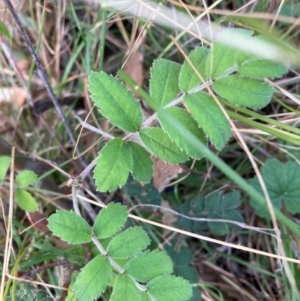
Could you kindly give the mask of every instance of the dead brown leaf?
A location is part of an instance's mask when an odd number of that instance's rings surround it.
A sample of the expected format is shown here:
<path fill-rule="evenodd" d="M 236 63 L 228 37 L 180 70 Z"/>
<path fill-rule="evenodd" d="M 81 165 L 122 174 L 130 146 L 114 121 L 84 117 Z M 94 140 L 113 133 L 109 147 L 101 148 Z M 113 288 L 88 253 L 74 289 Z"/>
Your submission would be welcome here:
<path fill-rule="evenodd" d="M 124 71 L 137 83 L 139 87 L 142 87 L 143 82 L 144 78 L 143 71 L 143 54 L 140 52 L 132 52 L 127 60 L 125 65 L 124 67 Z M 135 96 L 137 96 L 135 90 L 131 89 Z"/>
<path fill-rule="evenodd" d="M 165 184 L 167 184 L 170 180 L 178 175 L 178 174 L 183 172 L 183 170 L 179 165 L 175 165 L 168 163 L 164 162 L 158 158 L 154 157 L 153 156 L 152 160 L 154 164 L 154 172 L 153 179 L 154 185 L 158 190 L 162 190 Z"/>
<path fill-rule="evenodd" d="M 27 96 L 27 91 L 24 89 L 17 87 L 13 87 L 9 88 L 0 88 L 0 103 L 5 102 L 12 104 L 12 107 L 16 110 L 20 109 L 21 106 L 25 103 Z"/>

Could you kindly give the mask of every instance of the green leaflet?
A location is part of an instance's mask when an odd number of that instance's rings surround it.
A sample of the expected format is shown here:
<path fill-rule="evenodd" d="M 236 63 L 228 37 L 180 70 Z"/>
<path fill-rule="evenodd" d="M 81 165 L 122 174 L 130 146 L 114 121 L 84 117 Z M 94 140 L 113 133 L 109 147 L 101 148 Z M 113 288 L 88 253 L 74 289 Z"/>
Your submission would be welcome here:
<path fill-rule="evenodd" d="M 149 294 L 148 292 L 140 292 L 140 297 L 139 301 L 153 301 L 153 300 Z"/>
<path fill-rule="evenodd" d="M 25 170 L 21 172 L 16 176 L 16 183 L 17 183 L 19 188 L 25 188 L 32 184 L 33 184 L 37 181 L 38 177 L 37 177 L 36 173 L 30 170 Z"/>
<path fill-rule="evenodd" d="M 252 36 L 252 31 L 240 29 L 224 29 L 220 34 L 215 41 L 209 54 L 207 60 L 207 67 L 206 73 L 208 77 L 214 79 L 223 74 L 235 66 L 235 56 L 236 50 L 233 48 L 220 42 L 222 39 L 229 40 L 233 33 L 235 37 L 237 32 L 243 35 Z"/>
<path fill-rule="evenodd" d="M 140 135 L 141 139 L 146 146 L 154 155 L 158 157 L 164 161 L 174 164 L 176 164 L 187 161 L 189 158 L 187 154 L 179 149 L 175 143 L 170 139 L 166 133 L 164 133 L 162 129 L 158 128 L 145 128 L 140 131 Z"/>
<path fill-rule="evenodd" d="M 150 155 L 141 145 L 134 142 L 128 141 L 126 143 L 131 150 L 133 163 L 132 174 L 135 179 L 141 183 L 149 183 L 151 180 L 153 173 L 153 163 L 150 157 Z"/>
<path fill-rule="evenodd" d="M 148 283 L 147 288 L 150 294 L 154 296 L 157 300 L 164 301 L 176 301 L 189 300 L 192 295 L 192 290 L 190 284 L 184 279 L 180 277 L 170 276 L 161 276 L 154 279 Z"/>
<path fill-rule="evenodd" d="M 260 57 L 241 51 L 236 54 L 235 59 L 237 66 L 237 70 L 240 75 L 253 78 L 262 79 L 266 77 L 271 79 L 280 77 L 288 71 L 288 65 L 282 63 L 278 63 L 267 59 L 261 59 Z M 259 36 L 255 39 L 265 40 L 265 38 Z"/>
<path fill-rule="evenodd" d="M 109 255 L 114 258 L 119 259 L 124 259 L 132 257 L 138 253 L 145 248 L 151 242 L 146 232 L 140 227 L 135 227 L 133 228 L 129 228 L 115 236 L 109 244 L 107 250 Z"/>
<path fill-rule="evenodd" d="M 211 142 L 217 149 L 221 150 L 228 141 L 230 137 L 231 131 L 230 126 L 228 121 L 221 110 L 218 105 L 213 98 L 209 95 L 205 93 L 201 92 L 190 94 L 184 96 L 184 102 L 189 110 L 204 132 L 209 138 Z"/>
<path fill-rule="evenodd" d="M 129 173 L 132 169 L 133 163 L 132 158 L 132 154 L 127 144 L 125 144 L 121 138 L 116 138 L 108 142 L 102 149 L 99 154 L 97 164 L 94 170 L 94 177 L 96 185 L 98 190 L 102 192 L 107 191 L 111 191 L 117 188 L 122 186 L 126 183 Z"/>
<path fill-rule="evenodd" d="M 94 103 L 99 109 L 102 115 L 106 117 L 111 123 L 128 132 L 136 132 L 141 127 L 142 121 L 142 114 L 140 106 L 138 102 L 130 91 L 122 84 L 112 76 L 110 76 L 103 72 L 98 73 L 96 72 L 91 72 L 88 80 L 89 84 L 89 90 L 91 94 L 91 97 Z"/>
<path fill-rule="evenodd" d="M 15 194 L 16 200 L 19 206 L 24 210 L 30 212 L 38 211 L 38 206 L 37 202 L 33 196 L 28 192 L 22 189 L 18 189 L 20 188 L 16 189 Z"/>
<path fill-rule="evenodd" d="M 140 145 L 131 141 L 125 142 L 120 138 L 115 138 L 115 139 L 107 143 L 104 148 L 100 152 L 98 161 L 94 171 L 94 176 L 98 190 L 101 191 L 110 191 L 125 184 L 127 180 L 130 171 L 135 179 L 143 183 L 149 183 L 153 174 L 152 161 L 150 158 L 150 154 Z"/>
<path fill-rule="evenodd" d="M 171 116 L 178 121 L 178 123 L 185 127 L 187 129 L 199 139 L 205 143 L 206 143 L 205 135 L 204 134 L 195 121 L 187 111 L 178 107 L 171 107 L 161 110 L 157 113 L 158 119 L 164 131 L 167 133 L 171 140 L 173 140 L 179 148 L 183 150 L 190 156 L 197 159 L 201 159 L 203 156 L 197 148 L 195 148 L 193 141 L 186 139 L 184 134 L 176 130 L 173 126 L 169 124 L 168 120 L 165 116 L 165 111 L 168 115 L 166 116 Z"/>
<path fill-rule="evenodd" d="M 248 78 L 237 75 L 231 75 L 223 78 L 213 83 L 212 87 L 214 91 L 222 97 L 233 103 L 233 104 L 256 109 L 261 108 L 267 105 L 270 101 L 274 92 L 272 87 L 268 84 L 255 79 Z"/>
<path fill-rule="evenodd" d="M 106 257 L 102 255 L 98 255 L 85 266 L 77 277 L 73 287 L 76 296 L 78 300 L 85 301 L 92 301 L 99 298 L 101 294 L 106 288 L 109 283 L 110 283 L 112 275 L 112 269 L 111 265 L 109 261 Z"/>
<path fill-rule="evenodd" d="M 151 78 L 150 79 L 149 88 L 150 92 L 150 96 L 154 101 L 162 106 L 164 106 L 173 100 L 180 91 L 178 81 L 179 74 L 181 66 L 177 63 L 164 59 L 159 59 L 154 62 L 150 71 Z"/>
<path fill-rule="evenodd" d="M 261 79 L 266 78 L 270 78 L 272 79 L 282 77 L 282 75 L 286 73 L 288 70 L 288 66 L 286 65 L 280 64 L 272 61 L 260 59 L 255 59 L 257 60 L 249 60 L 242 64 L 238 66 L 237 70 L 241 75 L 254 78 Z"/>
<path fill-rule="evenodd" d="M 73 211 L 61 210 L 57 210 L 57 213 L 53 214 L 48 218 L 49 228 L 53 233 L 55 235 L 59 237 L 63 240 L 69 243 L 76 244 L 80 244 L 90 242 L 92 238 L 92 233 L 91 228 L 87 222 L 79 216 Z"/>
<path fill-rule="evenodd" d="M 139 301 L 140 299 L 138 289 L 135 283 L 132 279 L 132 278 L 125 274 L 122 274 L 117 276 L 116 280 L 114 285 L 112 294 L 110 298 L 110 301 Z"/>
<path fill-rule="evenodd" d="M 180 276 L 187 280 L 191 283 L 197 283 L 198 281 L 198 273 L 197 273 L 195 268 L 191 266 L 192 261 L 193 259 L 193 255 L 190 249 L 184 247 L 179 250 L 181 251 L 175 251 L 174 247 L 171 245 L 167 246 L 164 246 L 165 250 L 167 251 L 173 262 L 174 266 L 174 273 L 176 276 Z M 190 300 L 188 301 L 199 301 L 201 300 L 200 291 L 198 287 L 193 287 L 192 290 L 193 290 L 193 294 Z"/>
<path fill-rule="evenodd" d="M 194 88 L 203 82 L 201 80 L 198 76 L 190 64 L 187 60 L 185 60 L 181 68 L 179 76 L 179 86 L 182 92 L 187 92 Z M 206 79 L 206 64 L 207 58 L 209 51 L 207 48 L 201 47 L 197 47 L 192 51 L 191 51 L 188 58 L 195 68 L 197 70 L 204 80 Z"/>
<path fill-rule="evenodd" d="M 98 239 L 101 239 L 108 238 L 116 234 L 126 222 L 128 215 L 126 207 L 119 204 L 110 203 L 107 207 L 102 209 L 98 215 L 96 219 L 94 224 L 93 231 L 95 235 Z"/>
<path fill-rule="evenodd" d="M 136 280 L 142 282 L 147 282 L 157 277 L 163 275 L 167 275 L 173 272 L 173 266 L 172 261 L 169 256 L 165 253 L 157 250 L 155 250 L 151 252 L 143 253 L 139 254 L 128 262 L 125 267 L 125 271 L 132 277 Z"/>
<path fill-rule="evenodd" d="M 5 177 L 5 176 L 10 165 L 11 159 L 10 157 L 6 156 L 0 156 L 0 182 L 2 182 Z"/>

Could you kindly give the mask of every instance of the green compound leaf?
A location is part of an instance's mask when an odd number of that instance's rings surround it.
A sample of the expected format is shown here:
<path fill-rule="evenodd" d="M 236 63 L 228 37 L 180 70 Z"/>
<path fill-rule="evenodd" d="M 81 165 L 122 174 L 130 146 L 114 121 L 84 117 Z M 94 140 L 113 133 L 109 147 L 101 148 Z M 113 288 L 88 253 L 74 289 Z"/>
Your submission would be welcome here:
<path fill-rule="evenodd" d="M 133 164 L 132 159 L 132 154 L 130 149 L 127 144 L 125 144 L 121 138 L 116 138 L 108 142 L 102 149 L 99 154 L 99 157 L 97 161 L 97 164 L 94 170 L 94 177 L 97 188 L 100 192 L 111 191 L 122 186 L 126 183 L 128 176 Z"/>
<path fill-rule="evenodd" d="M 194 142 L 186 138 L 184 134 L 180 132 L 176 129 L 169 123 L 167 118 L 165 118 L 165 111 L 167 115 L 173 117 L 180 124 L 188 130 L 199 139 L 206 144 L 205 136 L 203 132 L 198 126 L 196 122 L 187 111 L 178 107 L 170 107 L 159 111 L 157 115 L 160 123 L 164 131 L 167 133 L 171 140 L 173 140 L 179 148 L 183 150 L 190 156 L 197 159 L 201 159 L 203 156 L 199 150 L 194 146 Z"/>
<path fill-rule="evenodd" d="M 15 194 L 16 200 L 18 204 L 21 208 L 22 209 L 29 212 L 33 212 L 38 210 L 38 205 L 36 199 L 28 192 L 24 190 L 20 189 L 16 189 Z"/>
<path fill-rule="evenodd" d="M 82 218 L 77 215 L 74 211 L 61 210 L 57 210 L 55 214 L 53 214 L 48 218 L 49 228 L 53 233 L 54 235 L 59 237 L 63 240 L 69 243 L 74 244 L 80 244 L 90 242 L 92 237 L 92 233 L 91 228 L 87 222 Z"/>
<path fill-rule="evenodd" d="M 92 301 L 98 298 L 104 290 L 105 292 L 106 286 L 110 283 L 112 275 L 112 269 L 111 265 L 109 261 L 106 257 L 102 255 L 98 255 L 85 266 L 80 273 L 77 278 L 74 284 L 73 288 L 76 296 L 78 300 L 83 301 Z"/>
<path fill-rule="evenodd" d="M 214 219 L 221 219 L 239 222 L 243 222 L 243 218 L 236 209 L 240 206 L 241 199 L 239 191 L 233 191 L 233 192 L 225 194 L 224 195 L 218 192 L 211 194 L 204 199 L 202 204 L 204 211 L 209 218 Z M 226 235 L 229 231 L 229 226 L 233 227 L 232 224 L 223 223 L 217 222 L 208 222 L 208 227 L 214 234 L 219 235 Z M 200 201 L 197 205 L 198 210 L 201 205 Z"/>
<path fill-rule="evenodd" d="M 229 140 L 231 133 L 230 125 L 228 121 L 221 110 L 218 105 L 213 98 L 209 95 L 205 93 L 201 92 L 194 93 L 184 96 L 184 101 L 187 107 L 199 125 L 203 129 L 204 133 L 208 136 L 212 144 L 219 150 L 221 150 Z"/>
<path fill-rule="evenodd" d="M 118 276 L 117 277 L 114 285 L 112 294 L 110 298 L 110 301 L 140 301 L 139 291 L 132 278 L 125 274 L 122 274 Z"/>
<path fill-rule="evenodd" d="M 4 179 L 8 169 L 10 165 L 11 159 L 10 157 L 6 156 L 0 156 L 0 181 L 1 183 Z"/>
<path fill-rule="evenodd" d="M 149 184 L 143 185 L 143 186 L 136 181 L 130 176 L 126 184 L 122 189 L 125 192 L 127 196 L 133 198 L 138 199 L 138 201 L 144 204 L 149 204 L 160 205 L 161 203 L 161 197 L 159 191 L 154 186 L 153 182 L 152 180 Z"/>
<path fill-rule="evenodd" d="M 132 228 L 129 228 L 124 231 L 120 233 L 115 237 L 113 239 L 109 244 L 107 250 L 110 256 L 116 259 L 124 259 L 129 258 L 134 256 L 146 247 L 150 242 L 150 240 L 146 232 L 140 227 L 136 227 Z"/>
<path fill-rule="evenodd" d="M 34 172 L 30 170 L 24 170 L 17 175 L 16 180 L 17 185 L 18 183 L 19 188 L 25 188 L 32 184 L 33 184 L 37 181 L 38 177 L 35 172 Z"/>
<path fill-rule="evenodd" d="M 269 194 L 273 206 L 280 210 L 283 202 L 285 207 L 290 213 L 295 214 L 300 212 L 300 201 L 299 203 L 300 191 L 299 181 L 300 175 L 300 168 L 297 162 L 291 161 L 287 161 L 286 163 L 282 163 L 276 159 L 268 159 L 265 163 L 261 169 L 261 172 Z M 257 215 L 266 219 L 270 221 L 270 215 L 268 210 L 266 206 L 259 206 L 252 198 L 250 201 L 251 206 L 256 210 Z M 259 192 L 263 193 L 258 180 L 256 176 L 248 182 Z"/>
<path fill-rule="evenodd" d="M 141 183 L 149 183 L 151 180 L 153 173 L 153 163 L 150 157 L 150 154 L 140 145 L 134 142 L 129 141 L 125 143 L 129 146 L 130 150 L 131 148 L 133 163 L 132 176 L 138 181 Z"/>
<path fill-rule="evenodd" d="M 256 109 L 264 107 L 269 103 L 274 92 L 272 87 L 268 84 L 260 81 L 256 79 L 252 79 L 236 75 L 225 77 L 213 83 L 212 87 L 214 91 L 222 97 L 226 99 L 234 104 L 242 106 Z"/>
<path fill-rule="evenodd" d="M 181 68 L 179 76 L 179 86 L 182 92 L 187 92 L 196 87 L 197 86 L 203 82 L 201 80 L 190 64 L 187 60 L 185 60 Z M 204 80 L 206 79 L 206 64 L 207 58 L 209 51 L 207 48 L 201 47 L 197 47 L 192 51 L 191 51 L 188 58 L 195 68 L 197 70 Z"/>
<path fill-rule="evenodd" d="M 177 146 L 168 136 L 162 129 L 158 128 L 145 128 L 140 131 L 140 135 L 141 139 L 146 146 L 154 155 L 158 157 L 164 161 L 174 164 L 182 163 L 188 160 L 189 156 L 184 152 L 177 147 Z"/>
<path fill-rule="evenodd" d="M 170 276 L 161 276 L 154 279 L 148 283 L 147 288 L 150 294 L 158 300 L 163 301 L 182 301 L 189 300 L 192 295 L 192 290 L 191 286 L 188 281 L 180 277 Z"/>
<path fill-rule="evenodd" d="M 102 115 L 106 117 L 110 122 L 125 131 L 132 132 L 136 132 L 141 127 L 142 121 L 142 114 L 140 106 L 138 102 L 134 97 L 131 91 L 127 90 L 125 86 L 112 76 L 110 76 L 103 72 L 98 73 L 96 72 L 91 72 L 88 80 L 89 84 L 89 90 L 91 94 L 91 97 L 94 103 L 99 109 Z"/>
<path fill-rule="evenodd" d="M 129 261 L 124 268 L 127 273 L 136 280 L 142 282 L 148 282 L 156 277 L 170 274 L 173 270 L 173 266 L 172 261 L 169 256 L 165 253 L 157 250 L 150 252 L 142 253 L 138 255 L 134 258 Z"/>
<path fill-rule="evenodd" d="M 233 191 L 223 195 L 222 193 L 216 192 L 206 197 L 199 195 L 179 206 L 175 210 L 180 213 L 189 217 L 196 218 L 221 219 L 239 222 L 243 222 L 243 218 L 237 210 L 240 203 L 240 193 L 237 191 Z M 223 235 L 228 233 L 230 228 L 231 229 L 238 227 L 232 223 L 220 222 L 208 222 L 193 220 L 180 216 L 174 224 L 176 226 L 192 232 L 198 233 L 210 230 L 212 232 L 217 235 Z"/>
<path fill-rule="evenodd" d="M 120 204 L 110 203 L 107 207 L 102 209 L 98 215 L 95 221 L 93 229 L 95 236 L 99 239 L 109 238 L 110 237 L 116 234 L 125 223 L 127 219 L 128 215 L 126 206 L 124 206 Z"/>
<path fill-rule="evenodd" d="M 238 65 L 237 71 L 238 71 L 240 75 L 259 79 L 268 78 L 274 79 L 275 78 L 279 78 L 288 71 L 288 66 L 286 65 L 280 64 L 272 61 L 260 59 L 255 59 L 257 60 L 249 60 L 244 63 L 240 65 Z"/>
<path fill-rule="evenodd" d="M 164 59 L 159 59 L 154 62 L 150 71 L 150 77 L 151 75 L 149 86 L 150 84 L 150 95 L 153 100 L 157 103 L 163 106 L 171 102 L 176 96 L 180 91 L 178 82 L 179 74 L 181 66 L 177 63 Z"/>
<path fill-rule="evenodd" d="M 234 67 L 235 67 L 235 57 L 236 49 L 233 48 L 220 42 L 224 39 L 229 40 L 233 33 L 235 38 L 237 32 L 243 35 L 252 36 L 252 31 L 240 29 L 225 29 L 216 39 L 210 52 L 207 59 L 207 70 L 206 72 L 209 78 L 213 78 L 214 79 L 223 74 Z"/>

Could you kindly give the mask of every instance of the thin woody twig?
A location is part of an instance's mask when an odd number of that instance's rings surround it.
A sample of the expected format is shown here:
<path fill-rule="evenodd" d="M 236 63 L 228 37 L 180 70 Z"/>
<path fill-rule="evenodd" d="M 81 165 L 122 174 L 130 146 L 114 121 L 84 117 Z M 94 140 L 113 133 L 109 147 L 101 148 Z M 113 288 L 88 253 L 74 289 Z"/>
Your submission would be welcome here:
<path fill-rule="evenodd" d="M 57 99 L 49 82 L 45 71 L 42 65 L 39 60 L 31 42 L 23 26 L 20 21 L 18 16 L 15 11 L 10 1 L 11 0 L 4 0 L 8 9 L 16 23 L 19 30 L 34 61 L 36 65 L 37 71 L 38 76 L 41 78 L 44 83 L 46 89 L 50 98 L 54 105 L 56 110 L 64 125 L 67 131 L 69 137 L 73 145 L 75 145 L 76 141 L 68 121 L 64 115 L 62 110 Z M 76 149 L 77 153 L 81 159 L 79 149 Z M 81 160 L 84 166 L 87 165 Z"/>
<path fill-rule="evenodd" d="M 106 138 L 110 140 L 116 138 L 113 135 L 109 134 L 101 129 L 99 128 L 97 128 L 89 124 L 84 121 L 76 114 L 75 117 L 80 123 L 82 127 L 90 130 L 95 133 L 99 134 Z"/>
<path fill-rule="evenodd" d="M 24 40 L 33 59 L 36 65 L 38 75 L 42 80 L 48 93 L 49 97 L 53 103 L 54 106 L 65 127 L 69 137 L 74 147 L 77 144 L 75 139 L 69 123 L 64 115 L 57 98 L 54 93 L 52 88 L 48 80 L 47 76 L 43 67 L 37 56 L 37 55 L 29 38 L 15 11 L 14 8 L 9 0 L 5 0 L 6 5 L 17 25 Z M 86 169 L 88 165 L 85 161 L 81 154 L 80 149 L 76 146 L 76 153 L 83 167 Z M 93 185 L 92 177 L 88 174 L 85 175 L 90 179 L 90 184 Z"/>

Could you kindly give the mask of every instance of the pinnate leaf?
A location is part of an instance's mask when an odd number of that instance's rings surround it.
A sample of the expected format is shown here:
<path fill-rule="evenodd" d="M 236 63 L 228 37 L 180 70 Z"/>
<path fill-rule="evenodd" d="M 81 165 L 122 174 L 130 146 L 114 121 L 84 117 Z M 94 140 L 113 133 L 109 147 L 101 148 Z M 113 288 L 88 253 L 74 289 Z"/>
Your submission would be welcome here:
<path fill-rule="evenodd" d="M 17 185 L 18 183 L 19 188 L 25 188 L 32 184 L 34 184 L 37 180 L 38 177 L 37 177 L 36 173 L 30 170 L 24 170 L 17 175 L 16 180 Z"/>
<path fill-rule="evenodd" d="M 153 164 L 149 153 L 140 145 L 134 142 L 128 141 L 130 142 L 126 142 L 126 143 L 129 147 L 132 153 L 133 166 L 132 171 L 132 176 L 138 181 L 142 183 L 149 183 L 151 180 L 153 172 Z"/>
<path fill-rule="evenodd" d="M 79 244 L 86 243 L 91 241 L 91 232 L 92 234 L 91 228 L 87 222 L 82 218 L 77 215 L 74 211 L 61 210 L 57 210 L 56 213 L 51 215 L 48 219 L 49 225 L 48 224 L 49 229 L 53 232 L 53 234 L 59 237 L 63 240 L 69 243 L 74 244 Z"/>
<path fill-rule="evenodd" d="M 174 164 L 182 163 L 189 159 L 188 155 L 183 151 L 178 148 L 177 146 L 168 136 L 162 129 L 158 128 L 145 128 L 140 131 L 140 135 L 141 139 L 146 146 L 154 155 L 158 157 L 164 161 Z"/>
<path fill-rule="evenodd" d="M 265 163 L 261 169 L 261 172 L 269 194 L 272 203 L 274 207 L 280 210 L 283 202 L 285 207 L 290 213 L 295 214 L 300 212 L 300 201 L 299 203 L 300 191 L 299 181 L 300 175 L 300 168 L 298 163 L 294 161 L 287 161 L 286 163 L 282 163 L 277 159 L 268 159 Z M 270 221 L 270 216 L 269 212 L 267 208 L 267 204 L 264 206 L 257 204 L 252 198 L 250 202 L 252 207 L 256 210 L 257 215 L 266 219 Z M 262 189 L 256 176 L 248 182 L 258 191 L 263 194 Z"/>
<path fill-rule="evenodd" d="M 138 253 L 146 247 L 150 242 L 150 240 L 146 232 L 140 227 L 135 227 L 133 228 L 129 228 L 115 236 L 108 246 L 107 250 L 110 256 L 117 259 L 124 259 L 132 257 Z"/>
<path fill-rule="evenodd" d="M 256 79 L 252 79 L 236 75 L 225 77 L 215 82 L 212 86 L 213 90 L 221 96 L 234 104 L 246 107 L 255 108 L 261 108 L 267 105 L 270 101 L 274 91 L 272 87 L 268 84 L 260 81 Z"/>
<path fill-rule="evenodd" d="M 240 203 L 240 193 L 237 191 L 233 191 L 226 194 L 218 193 L 220 192 L 213 193 L 206 197 L 199 195 L 181 205 L 176 208 L 177 211 L 187 216 L 198 218 L 220 219 L 239 222 L 243 222 L 243 218 L 237 210 Z M 206 231 L 209 230 L 218 235 L 223 235 L 228 233 L 230 228 L 238 227 L 230 223 L 222 222 L 216 222 L 192 221 L 183 217 L 179 217 L 177 221 L 174 223 L 176 227 L 180 227 L 192 232 Z M 189 257 L 185 255 L 187 259 Z"/>
<path fill-rule="evenodd" d="M 102 255 L 98 255 L 86 265 L 78 276 L 73 286 L 77 299 L 81 301 L 92 301 L 98 298 L 101 294 L 106 288 L 109 283 L 110 283 L 112 274 L 112 269 L 111 265 L 109 261 L 106 257 Z"/>
<path fill-rule="evenodd" d="M 108 142 L 102 149 L 99 154 L 99 157 L 97 161 L 97 164 L 94 170 L 94 177 L 96 185 L 98 190 L 102 192 L 107 191 L 111 191 L 117 188 L 122 186 L 126 183 L 130 170 L 132 170 L 132 154 L 127 144 L 125 144 L 121 138 L 116 138 Z"/>
<path fill-rule="evenodd" d="M 0 182 L 2 182 L 5 176 L 10 165 L 11 159 L 10 157 L 6 156 L 0 156 Z"/>
<path fill-rule="evenodd" d="M 167 275 L 171 273 L 173 269 L 173 265 L 171 260 L 169 256 L 165 253 L 157 250 L 153 250 L 155 251 L 142 253 L 138 255 L 127 263 L 125 267 L 125 271 L 132 277 L 136 280 L 142 282 L 148 282 L 156 277 L 163 275 Z"/>
<path fill-rule="evenodd" d="M 198 92 L 190 94 L 184 96 L 184 101 L 187 107 L 204 132 L 209 138 L 212 143 L 217 149 L 221 150 L 228 141 L 230 137 L 231 131 L 230 126 L 228 121 L 221 110 L 218 105 L 215 101 L 212 96 L 202 92 Z"/>
<path fill-rule="evenodd" d="M 140 301 L 140 299 L 138 289 L 131 277 L 125 274 L 122 274 L 117 276 L 113 289 L 112 295 L 111 296 L 110 301 Z"/>
<path fill-rule="evenodd" d="M 91 72 L 89 79 L 89 90 L 91 94 L 91 97 L 94 103 L 99 109 L 102 115 L 106 117 L 111 123 L 124 130 L 130 132 L 136 132 L 141 127 L 142 121 L 142 114 L 140 106 L 138 102 L 134 97 L 131 91 L 127 90 L 127 88 L 111 75 L 110 76 L 103 72 L 98 73 L 96 72 Z"/>
<path fill-rule="evenodd" d="M 33 196 L 28 192 L 22 189 L 18 189 L 20 188 L 16 189 L 15 194 L 16 200 L 18 204 L 21 208 L 22 209 L 29 212 L 33 212 L 38 210 L 38 206 L 37 202 Z"/>
<path fill-rule="evenodd" d="M 127 219 L 128 215 L 126 206 L 116 203 L 110 203 L 107 207 L 102 209 L 98 215 L 95 221 L 93 229 L 94 232 L 96 237 L 100 239 L 108 238 L 116 234 L 125 223 Z"/>
<path fill-rule="evenodd" d="M 221 219 L 240 222 L 243 222 L 243 218 L 236 209 L 240 204 L 240 194 L 237 190 L 223 195 L 223 194 L 219 193 L 215 193 L 211 194 L 204 199 L 204 210 L 209 218 L 216 219 Z M 208 227 L 214 234 L 219 235 L 224 235 L 228 233 L 228 227 L 229 227 L 227 223 L 213 222 L 208 222 Z"/>
<path fill-rule="evenodd" d="M 174 128 L 173 125 L 168 122 L 168 118 L 165 118 L 165 114 L 172 117 L 181 125 L 196 137 L 202 141 L 202 142 L 206 143 L 205 135 L 196 122 L 187 111 L 178 107 L 169 107 L 158 112 L 158 119 L 163 129 L 168 135 L 176 144 L 180 149 L 182 149 L 190 156 L 197 159 L 201 159 L 203 157 L 199 149 L 195 147 L 193 140 L 187 139 L 184 133 L 181 132 Z"/>
<path fill-rule="evenodd" d="M 148 283 L 147 288 L 150 294 L 154 296 L 157 300 L 164 301 L 181 301 L 188 300 L 192 295 L 192 290 L 191 286 L 188 281 L 180 277 L 170 276 L 161 276 L 152 280 Z"/>
<path fill-rule="evenodd" d="M 149 86 L 150 84 L 150 95 L 153 100 L 157 103 L 163 106 L 167 104 L 173 100 L 180 91 L 178 82 L 179 74 L 181 66 L 177 63 L 164 59 L 159 59 L 154 61 L 153 65 L 150 71 L 151 76 Z"/>
<path fill-rule="evenodd" d="M 179 76 L 179 85 L 182 92 L 187 92 L 196 87 L 197 86 L 202 83 L 201 80 L 190 64 L 187 60 L 185 60 L 181 68 Z M 202 77 L 205 81 L 206 77 L 206 66 L 207 56 L 209 52 L 210 51 L 206 48 L 202 47 L 197 47 L 192 51 L 191 51 L 188 58 L 192 64 Z"/>

